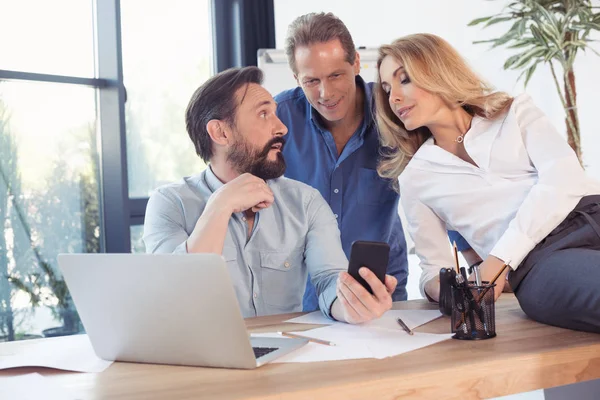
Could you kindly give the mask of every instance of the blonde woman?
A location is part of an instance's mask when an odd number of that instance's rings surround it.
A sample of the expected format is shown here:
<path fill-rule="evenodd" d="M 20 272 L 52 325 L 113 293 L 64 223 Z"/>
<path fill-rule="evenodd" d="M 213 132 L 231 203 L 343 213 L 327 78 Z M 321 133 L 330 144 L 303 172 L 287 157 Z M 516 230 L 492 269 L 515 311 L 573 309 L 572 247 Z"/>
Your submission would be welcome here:
<path fill-rule="evenodd" d="M 443 39 L 431 34 L 417 34 L 404 37 L 380 48 L 378 64 L 378 81 L 375 86 L 378 123 L 385 152 L 378 169 L 381 176 L 392 179 L 397 185 L 423 272 L 420 281 L 422 293 L 435 302 L 439 299 L 439 268 L 453 266 L 453 256 L 447 245 L 446 230 L 457 230 L 484 260 L 481 266 L 483 280 L 489 280 L 500 271 L 505 263 L 510 266 L 498 280 L 495 295 L 499 297 L 505 284 L 505 275 L 509 271 L 509 281 L 525 313 L 539 322 L 573 329 L 600 332 L 600 184 L 587 177 L 570 147 L 527 95 L 512 97 L 505 93 L 495 91 L 475 74 L 456 51 Z"/>

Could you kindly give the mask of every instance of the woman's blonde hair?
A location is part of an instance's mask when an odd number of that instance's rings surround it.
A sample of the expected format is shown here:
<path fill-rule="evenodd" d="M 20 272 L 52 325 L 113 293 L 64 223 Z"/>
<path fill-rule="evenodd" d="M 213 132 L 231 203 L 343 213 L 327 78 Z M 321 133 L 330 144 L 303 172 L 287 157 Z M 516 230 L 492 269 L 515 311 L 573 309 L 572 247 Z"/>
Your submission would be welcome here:
<path fill-rule="evenodd" d="M 449 105 L 456 104 L 472 115 L 477 115 L 490 120 L 496 116 L 512 103 L 512 97 L 503 92 L 494 92 L 493 88 L 479 78 L 454 48 L 442 38 L 431 34 L 413 34 L 401 38 L 380 48 L 377 65 L 378 71 L 384 58 L 390 56 L 400 62 L 412 83 L 428 92 L 438 95 Z M 380 142 L 382 146 L 382 157 L 378 166 L 378 175 L 392 180 L 395 189 L 399 191 L 397 179 L 417 150 L 432 135 L 427 127 L 421 127 L 413 131 L 407 131 L 403 124 L 393 112 L 390 107 L 387 94 L 382 87 L 379 73 L 375 87 L 376 118 L 380 134 Z"/>

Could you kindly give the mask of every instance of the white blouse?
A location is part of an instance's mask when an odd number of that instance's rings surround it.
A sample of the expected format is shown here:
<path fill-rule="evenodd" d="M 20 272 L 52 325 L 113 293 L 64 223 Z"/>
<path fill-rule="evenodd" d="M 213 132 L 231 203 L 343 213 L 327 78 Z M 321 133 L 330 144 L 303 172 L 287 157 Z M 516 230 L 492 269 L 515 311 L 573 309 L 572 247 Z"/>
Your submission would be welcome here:
<path fill-rule="evenodd" d="M 506 114 L 493 120 L 475 117 L 464 139 L 465 149 L 478 167 L 467 162 L 437 146 L 431 137 L 420 147 L 399 178 L 401 200 L 408 222 L 407 228 L 414 242 L 423 272 L 420 281 L 421 291 L 424 295 L 424 284 L 439 274 L 440 267 L 454 267 L 454 259 L 447 237 L 447 230 L 457 230 L 482 258 L 492 255 L 506 262 L 515 270 L 529 252 L 557 226 L 561 223 L 583 196 L 600 193 L 600 183 L 586 176 L 573 151 L 559 134 L 546 116 L 533 103 L 528 94 L 516 97 Z"/>

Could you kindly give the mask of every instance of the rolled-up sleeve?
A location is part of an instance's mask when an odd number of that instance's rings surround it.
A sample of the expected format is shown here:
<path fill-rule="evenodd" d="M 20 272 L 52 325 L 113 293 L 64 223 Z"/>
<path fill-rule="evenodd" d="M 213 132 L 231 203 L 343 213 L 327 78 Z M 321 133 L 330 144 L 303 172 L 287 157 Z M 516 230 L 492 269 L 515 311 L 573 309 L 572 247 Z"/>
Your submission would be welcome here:
<path fill-rule="evenodd" d="M 563 220 L 587 192 L 588 188 L 585 174 L 574 152 L 556 130 L 548 118 L 534 104 L 529 96 L 524 95 L 515 100 L 515 112 L 522 139 L 530 159 L 538 174 L 538 181 L 531 189 L 505 232 L 495 245 L 490 254 L 510 263 L 512 268 L 516 269 L 527 254 Z"/>
<path fill-rule="evenodd" d="M 347 270 L 348 261 L 343 251 L 337 221 L 329 206 L 317 190 L 314 190 L 313 194 L 308 200 L 306 207 L 309 220 L 309 227 L 306 240 L 305 255 L 306 264 L 318 297 L 320 309 L 327 317 L 333 319 L 330 308 L 337 297 L 336 291 L 337 279 L 339 272 Z"/>
<path fill-rule="evenodd" d="M 143 238 L 147 253 L 187 253 L 187 249 L 186 242 L 189 236 L 185 229 L 185 218 L 181 202 L 174 196 L 166 190 L 156 190 L 150 197 L 146 210 Z"/>

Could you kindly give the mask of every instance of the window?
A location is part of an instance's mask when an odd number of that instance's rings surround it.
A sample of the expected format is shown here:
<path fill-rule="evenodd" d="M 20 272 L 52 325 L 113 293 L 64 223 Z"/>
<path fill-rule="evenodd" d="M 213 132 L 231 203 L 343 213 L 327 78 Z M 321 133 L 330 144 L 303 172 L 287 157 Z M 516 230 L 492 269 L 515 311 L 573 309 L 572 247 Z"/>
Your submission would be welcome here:
<path fill-rule="evenodd" d="M 127 91 L 127 101 L 125 105 L 126 118 L 129 192 L 130 197 L 147 197 L 156 187 L 199 172 L 206 167 L 196 154 L 193 145 L 186 132 L 185 123 L 185 110 L 193 92 L 212 75 L 212 38 L 210 26 L 210 0 L 147 1 L 143 0 L 122 0 L 121 5 L 121 15 L 124 83 Z"/>
<path fill-rule="evenodd" d="M 82 332 L 82 327 L 57 267 L 56 256 L 63 252 L 143 252 L 142 226 L 148 194 L 158 186 L 201 171 L 205 166 L 196 154 L 185 130 L 184 115 L 186 106 L 194 90 L 213 74 L 213 41 L 217 50 L 220 69 L 238 65 L 241 53 L 254 54 L 259 43 L 253 43 L 248 50 L 241 48 L 250 41 L 236 35 L 243 8 L 234 0 L 124 0 L 118 1 L 68 0 L 0 0 L 0 190 L 0 341 Z M 234 22 L 219 25 L 213 34 L 212 20 Z M 252 21 L 247 24 L 250 32 L 256 24 Z M 246 15 L 255 9 L 249 3 Z"/>
<path fill-rule="evenodd" d="M 62 75 L 81 76 L 94 76 L 94 48 L 93 9 L 91 0 L 54 0 L 50 1 L 30 0 L 0 0 L 0 65 L 0 69 Z"/>
<path fill-rule="evenodd" d="M 130 227 L 131 245 L 131 249 L 132 253 L 145 253 L 145 245 L 143 242 L 143 225 L 134 225 Z"/>
<path fill-rule="evenodd" d="M 101 237 L 100 212 L 99 163 L 96 136 L 96 116 L 95 89 L 83 86 L 48 83 L 0 81 L 0 276 L 10 278 L 0 280 L 0 340 L 12 340 L 25 337 L 52 336 L 77 333 L 81 330 L 79 319 L 58 272 L 56 258 L 59 253 L 99 252 Z"/>
<path fill-rule="evenodd" d="M 201 171 L 204 167 L 185 131 L 184 112 L 192 92 L 212 74 L 211 0 L 144 1 L 98 2 L 79 0 L 57 0 L 50 3 L 37 0 L 0 0 L 0 38 L 0 45 L 0 341 L 82 332 L 81 324 L 57 267 L 57 254 L 62 253 L 144 251 L 142 222 L 148 194 L 159 185 Z M 128 176 L 129 188 L 123 187 Z"/>

